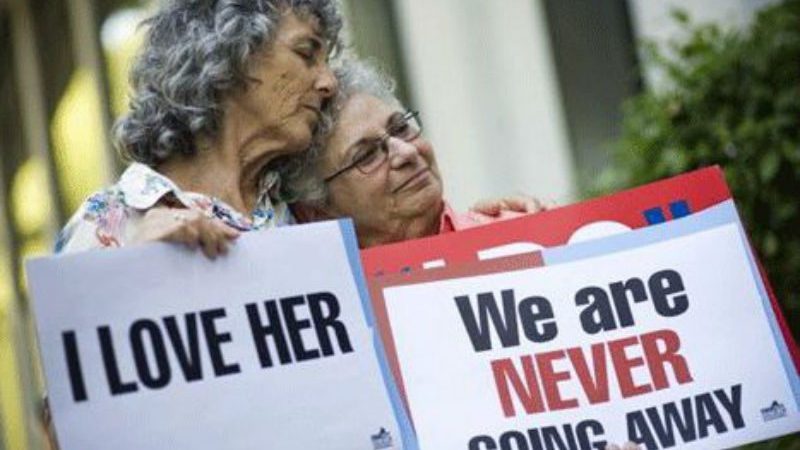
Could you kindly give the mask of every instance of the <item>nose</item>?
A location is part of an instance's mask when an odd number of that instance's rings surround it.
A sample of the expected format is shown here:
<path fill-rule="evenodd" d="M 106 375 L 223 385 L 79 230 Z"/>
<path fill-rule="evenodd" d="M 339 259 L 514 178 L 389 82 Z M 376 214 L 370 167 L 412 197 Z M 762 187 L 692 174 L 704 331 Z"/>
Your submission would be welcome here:
<path fill-rule="evenodd" d="M 333 97 L 336 93 L 338 89 L 338 82 L 332 70 L 328 64 L 323 64 L 317 77 L 314 87 L 322 96 L 323 99 L 328 99 Z"/>
<path fill-rule="evenodd" d="M 402 139 L 394 137 L 389 137 L 386 142 L 391 169 L 399 169 L 408 164 L 415 164 L 419 162 L 419 150 L 413 142 L 408 142 Z"/>

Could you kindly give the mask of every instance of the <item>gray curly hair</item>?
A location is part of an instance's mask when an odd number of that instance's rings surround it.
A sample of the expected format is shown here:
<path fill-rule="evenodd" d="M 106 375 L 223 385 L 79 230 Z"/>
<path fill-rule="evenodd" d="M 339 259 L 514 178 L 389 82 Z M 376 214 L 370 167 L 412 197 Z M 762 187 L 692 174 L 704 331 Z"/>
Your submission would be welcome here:
<path fill-rule="evenodd" d="M 278 161 L 273 170 L 279 174 L 281 182 L 277 192 L 276 200 L 292 203 L 299 202 L 319 206 L 327 205 L 328 191 L 324 178 L 327 174 L 322 172 L 327 144 L 339 118 L 342 108 L 355 94 L 367 94 L 380 99 L 393 107 L 402 108 L 401 103 L 395 95 L 396 82 L 391 77 L 372 63 L 350 56 L 344 56 L 333 70 L 338 83 L 338 91 L 332 101 L 323 109 L 320 124 L 315 131 L 309 151 L 303 154 L 290 156 Z"/>
<path fill-rule="evenodd" d="M 332 52 L 340 48 L 339 34 L 343 24 L 335 0 L 169 0 L 155 15 L 143 23 L 148 29 L 145 44 L 130 74 L 132 93 L 129 112 L 114 125 L 114 141 L 119 151 L 130 159 L 150 165 L 156 165 L 175 155 L 193 155 L 196 151 L 196 138 L 201 137 L 213 138 L 218 131 L 223 113 L 221 103 L 231 91 L 245 87 L 247 66 L 253 56 L 274 37 L 283 13 L 288 9 L 303 17 L 315 17 L 319 22 L 323 36 Z"/>

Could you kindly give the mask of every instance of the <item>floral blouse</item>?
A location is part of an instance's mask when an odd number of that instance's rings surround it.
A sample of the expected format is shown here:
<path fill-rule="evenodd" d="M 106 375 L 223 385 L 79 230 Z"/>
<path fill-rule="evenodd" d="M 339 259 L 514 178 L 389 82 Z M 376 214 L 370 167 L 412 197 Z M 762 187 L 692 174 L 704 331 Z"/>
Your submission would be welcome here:
<path fill-rule="evenodd" d="M 273 204 L 268 192 L 278 183 L 277 174 L 269 174 L 262 182 L 261 193 L 255 209 L 250 216 L 245 216 L 218 199 L 197 193 L 183 191 L 168 178 L 142 163 L 132 163 L 115 185 L 91 195 L 81 206 L 58 236 L 55 248 L 56 253 L 74 252 L 97 248 L 119 247 L 127 244 L 136 231 L 147 211 L 162 202 L 200 211 L 210 218 L 218 218 L 228 225 L 240 231 L 250 231 L 296 223 L 286 203 Z"/>

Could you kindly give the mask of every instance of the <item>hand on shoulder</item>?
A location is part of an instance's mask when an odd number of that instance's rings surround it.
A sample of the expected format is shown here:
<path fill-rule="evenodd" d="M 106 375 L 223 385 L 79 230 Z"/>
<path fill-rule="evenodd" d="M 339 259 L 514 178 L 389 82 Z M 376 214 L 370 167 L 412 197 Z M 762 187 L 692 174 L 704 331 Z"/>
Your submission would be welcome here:
<path fill-rule="evenodd" d="M 495 199 L 483 200 L 476 203 L 470 210 L 471 212 L 497 219 L 514 217 L 526 214 L 533 214 L 555 208 L 556 204 L 552 201 L 542 201 L 532 196 L 522 195 L 514 195 Z"/>

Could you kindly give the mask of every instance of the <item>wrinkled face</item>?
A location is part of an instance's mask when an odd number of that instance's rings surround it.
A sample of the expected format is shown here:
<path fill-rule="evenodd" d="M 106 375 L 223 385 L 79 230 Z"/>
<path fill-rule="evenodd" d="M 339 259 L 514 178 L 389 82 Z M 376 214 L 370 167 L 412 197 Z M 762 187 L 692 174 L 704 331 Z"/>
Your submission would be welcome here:
<path fill-rule="evenodd" d="M 386 141 L 388 152 L 386 161 L 367 175 L 354 168 L 333 179 L 328 183 L 329 193 L 329 212 L 332 217 L 349 216 L 353 218 L 358 230 L 378 230 L 403 226 L 405 222 L 440 213 L 442 201 L 442 183 L 431 144 L 421 136 L 407 142 L 400 138 L 390 137 Z M 351 163 L 367 143 L 381 137 L 403 112 L 370 95 L 356 94 L 347 101 L 343 108 L 327 145 L 322 170 L 326 177 Z"/>
<path fill-rule="evenodd" d="M 287 10 L 269 46 L 253 57 L 247 73 L 249 80 L 245 90 L 233 96 L 228 106 L 235 111 L 234 120 L 255 125 L 255 132 L 246 137 L 252 140 L 267 139 L 281 144 L 279 154 L 306 150 L 310 144 L 312 132 L 319 120 L 321 104 L 336 93 L 336 80 L 327 63 L 328 51 L 327 45 L 321 35 L 318 22 L 315 18 L 304 19 Z"/>

